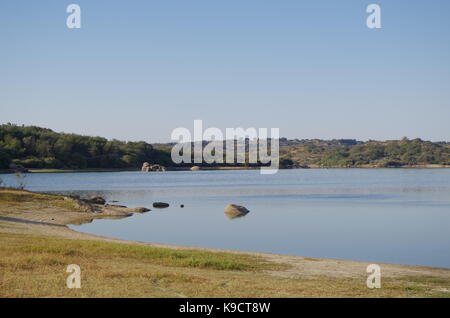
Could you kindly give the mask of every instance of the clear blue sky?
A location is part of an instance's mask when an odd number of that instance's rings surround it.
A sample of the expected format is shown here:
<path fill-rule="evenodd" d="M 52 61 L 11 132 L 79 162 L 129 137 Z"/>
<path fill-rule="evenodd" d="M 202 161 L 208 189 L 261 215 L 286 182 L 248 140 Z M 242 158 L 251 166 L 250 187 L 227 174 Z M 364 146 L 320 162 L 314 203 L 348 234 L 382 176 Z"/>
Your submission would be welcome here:
<path fill-rule="evenodd" d="M 192 129 L 194 119 L 202 119 L 208 127 L 279 127 L 281 135 L 291 138 L 317 138 L 396 139 L 404 137 L 450 141 L 450 1 L 446 0 L 341 0 L 188 0 L 129 1 L 115 0 L 44 0 L 38 1 L 0 0 L 0 123 L 34 124 L 60 131 L 102 136 L 124 140 L 169 141 L 172 129 L 180 126 Z M 382 30 L 371 30 L 366 27 L 366 6 L 371 3 L 379 3 L 382 9 Z M 71 3 L 80 4 L 82 11 L 82 29 L 72 31 L 66 27 L 66 7 Z"/>

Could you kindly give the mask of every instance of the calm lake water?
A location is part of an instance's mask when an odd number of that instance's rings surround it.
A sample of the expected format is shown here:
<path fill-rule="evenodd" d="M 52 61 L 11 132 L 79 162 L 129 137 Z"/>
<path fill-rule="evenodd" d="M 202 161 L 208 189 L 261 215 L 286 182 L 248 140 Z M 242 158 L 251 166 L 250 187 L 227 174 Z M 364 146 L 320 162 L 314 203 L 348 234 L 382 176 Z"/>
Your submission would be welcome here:
<path fill-rule="evenodd" d="M 450 268 L 450 169 L 344 169 L 312 170 L 284 170 L 274 175 L 261 175 L 258 170 L 238 171 L 213 171 L 152 173 L 130 172 L 99 173 L 35 174 L 26 175 L 26 189 L 37 191 L 53 191 L 103 196 L 108 200 L 117 200 L 130 207 L 145 206 L 151 208 L 151 212 L 119 220 L 95 220 L 91 223 L 72 227 L 78 231 L 129 240 L 250 251 L 256 251 L 305 256 L 445 267 Z M 251 212 L 244 217 L 230 220 L 223 213 L 224 208 L 229 202 L 246 206 Z M 151 207 L 156 200 L 171 203 L 168 209 L 155 209 Z M 6 184 L 14 184 L 14 175 L 2 176 Z"/>

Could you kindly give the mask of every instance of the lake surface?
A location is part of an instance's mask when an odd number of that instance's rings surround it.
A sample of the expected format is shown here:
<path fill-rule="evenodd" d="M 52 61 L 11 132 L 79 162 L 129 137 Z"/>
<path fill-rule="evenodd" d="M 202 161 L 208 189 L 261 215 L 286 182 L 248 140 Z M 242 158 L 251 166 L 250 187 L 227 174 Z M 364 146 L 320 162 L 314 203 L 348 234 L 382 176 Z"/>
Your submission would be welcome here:
<path fill-rule="evenodd" d="M 130 207 L 145 206 L 151 208 L 151 212 L 119 220 L 95 220 L 91 223 L 70 227 L 78 231 L 129 240 L 250 251 L 257 251 L 304 256 L 444 267 L 450 268 L 450 169 L 313 169 L 309 170 L 283 170 L 274 175 L 260 175 L 259 170 L 147 173 L 133 172 L 41 174 L 29 174 L 26 178 L 26 188 L 35 191 L 53 191 L 103 196 L 108 200 L 117 200 Z M 225 206 L 230 203 L 245 205 L 251 212 L 243 218 L 229 219 L 223 213 Z M 156 201 L 170 202 L 170 207 L 166 209 L 154 209 L 151 204 Z M 14 175 L 5 175 L 1 178 L 8 184 L 14 184 Z"/>

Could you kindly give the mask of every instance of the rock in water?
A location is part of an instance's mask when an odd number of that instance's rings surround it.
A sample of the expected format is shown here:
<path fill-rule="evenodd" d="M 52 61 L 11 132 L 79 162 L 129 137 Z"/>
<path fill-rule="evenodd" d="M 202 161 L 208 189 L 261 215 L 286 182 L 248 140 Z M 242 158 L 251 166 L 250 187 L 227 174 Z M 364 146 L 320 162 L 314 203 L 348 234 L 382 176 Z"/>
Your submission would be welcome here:
<path fill-rule="evenodd" d="M 168 203 L 160 202 L 154 202 L 153 205 L 154 208 L 165 208 L 169 207 L 169 204 Z"/>
<path fill-rule="evenodd" d="M 224 212 L 226 216 L 230 219 L 233 219 L 245 216 L 246 215 L 250 212 L 248 209 L 243 206 L 241 206 L 233 204 L 230 204 L 226 206 Z"/>
<path fill-rule="evenodd" d="M 201 167 L 199 166 L 193 166 L 189 169 L 192 171 L 197 171 L 201 170 Z"/>
<path fill-rule="evenodd" d="M 163 166 L 157 164 L 151 165 L 150 163 L 146 162 L 142 165 L 141 171 L 146 172 L 161 172 L 166 171 L 166 168 Z"/>
<path fill-rule="evenodd" d="M 145 162 L 142 167 L 141 170 L 143 172 L 149 172 L 150 170 L 151 165 L 147 162 Z"/>

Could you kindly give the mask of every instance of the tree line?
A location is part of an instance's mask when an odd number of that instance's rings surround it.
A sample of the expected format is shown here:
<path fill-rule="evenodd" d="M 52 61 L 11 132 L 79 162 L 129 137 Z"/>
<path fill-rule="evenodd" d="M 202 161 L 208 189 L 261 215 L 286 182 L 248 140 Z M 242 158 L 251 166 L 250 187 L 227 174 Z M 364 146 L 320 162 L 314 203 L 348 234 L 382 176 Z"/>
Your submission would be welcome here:
<path fill-rule="evenodd" d="M 166 166 L 174 166 L 170 153 L 172 144 L 164 144 L 152 145 L 143 141 L 135 142 L 127 142 L 99 137 L 84 136 L 76 134 L 58 133 L 46 128 L 6 124 L 0 126 L 0 169 L 7 169 L 11 163 L 20 164 L 27 168 L 78 169 L 101 168 L 109 169 L 114 168 L 140 168 L 144 162 Z M 436 164 L 443 165 L 450 165 L 450 142 L 433 142 L 416 139 L 411 140 L 406 138 L 392 141 L 369 141 L 365 142 L 345 139 L 337 140 L 289 140 L 280 138 L 280 167 L 305 167 L 309 166 L 326 167 L 395 167 Z M 230 164 L 201 164 L 201 166 L 230 166 Z M 189 166 L 189 164 L 182 164 L 179 166 Z"/>
<path fill-rule="evenodd" d="M 171 162 L 170 153 L 164 150 L 156 149 L 151 145 L 145 142 L 125 142 L 117 140 L 107 140 L 106 138 L 85 136 L 75 134 L 57 133 L 49 129 L 32 126 L 19 126 L 11 124 L 0 125 L 0 169 L 7 169 L 11 163 L 20 164 L 27 168 L 58 168 L 75 169 L 98 168 L 126 168 L 139 167 L 144 162 L 157 163 L 167 165 Z"/>
<path fill-rule="evenodd" d="M 298 165 L 312 165 L 322 167 L 362 167 L 366 166 L 383 168 L 384 167 L 397 167 L 423 165 L 450 165 L 450 144 L 446 142 L 436 142 L 424 141 L 420 139 L 413 139 L 403 138 L 402 140 L 382 141 L 371 141 L 363 142 L 359 141 L 343 140 L 321 141 L 322 140 L 304 141 L 300 141 L 296 144 L 291 144 L 285 147 L 281 146 L 281 151 L 283 160 Z"/>

